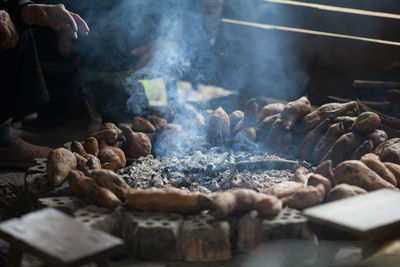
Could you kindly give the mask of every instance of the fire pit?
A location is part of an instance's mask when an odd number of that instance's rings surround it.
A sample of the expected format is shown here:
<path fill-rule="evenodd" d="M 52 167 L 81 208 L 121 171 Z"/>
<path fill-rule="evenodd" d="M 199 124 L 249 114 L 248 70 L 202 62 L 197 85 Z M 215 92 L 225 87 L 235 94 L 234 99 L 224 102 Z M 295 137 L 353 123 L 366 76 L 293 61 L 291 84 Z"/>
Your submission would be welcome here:
<path fill-rule="evenodd" d="M 258 111 L 256 100 L 249 100 L 245 112 L 236 111 L 229 115 L 221 108 L 200 113 L 186 105 L 184 113 L 176 114 L 174 122 L 180 124 L 170 124 L 157 117 L 135 118 L 132 125 L 120 125 L 106 124 L 97 132 L 90 135 L 83 144 L 75 141 L 66 145 L 67 149 L 62 148 L 55 150 L 46 163 L 42 160 L 27 172 L 26 184 L 32 200 L 39 199 L 39 205 L 57 207 L 71 213 L 80 221 L 123 237 L 130 255 L 142 259 L 199 261 L 221 261 L 230 259 L 235 251 L 248 252 L 266 241 L 291 238 L 312 239 L 300 210 L 323 202 L 357 195 L 381 188 L 396 189 L 400 176 L 400 166 L 396 160 L 398 139 L 388 139 L 387 135 L 379 129 L 381 122 L 379 116 L 371 112 L 359 114 L 357 102 L 327 104 L 316 109 L 312 108 L 307 98 L 303 97 L 287 104 L 271 104 Z M 92 203 L 107 209 L 87 207 Z M 80 202 L 72 195 L 85 200 Z M 62 182 L 68 179 L 70 185 Z"/>

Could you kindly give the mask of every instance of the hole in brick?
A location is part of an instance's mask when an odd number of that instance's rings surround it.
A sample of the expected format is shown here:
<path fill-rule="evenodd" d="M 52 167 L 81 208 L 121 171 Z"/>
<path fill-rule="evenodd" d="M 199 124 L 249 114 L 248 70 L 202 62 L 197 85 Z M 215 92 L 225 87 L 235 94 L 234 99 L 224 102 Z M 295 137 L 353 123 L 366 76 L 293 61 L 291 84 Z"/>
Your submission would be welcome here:
<path fill-rule="evenodd" d="M 90 215 L 87 213 L 83 213 L 78 216 L 80 216 L 84 217 Z"/>
<path fill-rule="evenodd" d="M 301 219 L 303 217 L 299 215 L 295 215 L 294 218 L 297 219 Z"/>
<path fill-rule="evenodd" d="M 92 217 L 93 219 L 100 218 L 100 216 L 98 215 L 93 215 Z"/>
<path fill-rule="evenodd" d="M 283 216 L 280 218 L 285 220 L 289 218 L 286 216 Z"/>
<path fill-rule="evenodd" d="M 169 218 L 170 220 L 174 221 L 179 220 L 179 217 L 177 216 L 173 216 Z"/>
<path fill-rule="evenodd" d="M 169 226 L 171 224 L 168 222 L 163 222 L 162 225 L 165 226 Z"/>
<path fill-rule="evenodd" d="M 195 223 L 199 223 L 200 221 L 197 219 L 195 219 L 191 222 Z"/>
<path fill-rule="evenodd" d="M 61 201 L 60 200 L 56 198 L 57 199 L 53 199 L 53 201 L 57 202 Z"/>
<path fill-rule="evenodd" d="M 65 203 L 61 201 L 56 204 L 60 205 L 64 205 Z"/>
<path fill-rule="evenodd" d="M 156 221 L 160 221 L 162 219 L 160 217 L 159 217 L 152 218 Z"/>
<path fill-rule="evenodd" d="M 151 221 L 148 221 L 147 220 L 146 225 L 152 225 L 155 224 Z"/>
<path fill-rule="evenodd" d="M 86 219 L 81 221 L 84 223 L 86 223 L 90 221 L 89 219 Z"/>
<path fill-rule="evenodd" d="M 290 212 L 286 212 L 282 215 L 286 216 L 290 216 L 292 214 Z"/>

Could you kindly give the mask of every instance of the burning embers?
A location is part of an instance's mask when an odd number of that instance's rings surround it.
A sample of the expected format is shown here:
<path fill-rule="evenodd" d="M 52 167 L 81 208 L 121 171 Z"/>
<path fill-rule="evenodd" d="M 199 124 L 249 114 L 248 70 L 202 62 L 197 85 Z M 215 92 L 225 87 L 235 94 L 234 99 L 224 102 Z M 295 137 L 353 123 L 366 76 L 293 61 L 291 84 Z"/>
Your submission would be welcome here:
<path fill-rule="evenodd" d="M 379 129 L 381 121 L 377 114 L 370 112 L 359 113 L 357 102 L 339 103 L 329 103 L 317 108 L 312 107 L 307 98 L 303 97 L 287 104 L 270 104 L 259 110 L 255 99 L 250 99 L 244 112 L 238 110 L 229 115 L 221 107 L 215 110 L 207 110 L 202 113 L 187 105 L 170 121 L 154 116 L 146 118 L 134 117 L 132 126 L 117 126 L 108 122 L 97 132 L 90 135 L 82 144 L 74 140 L 71 146 L 71 151 L 61 148 L 55 150 L 49 157 L 47 166 L 49 183 L 55 187 L 68 180 L 73 194 L 103 207 L 112 208 L 123 206 L 129 210 L 195 214 L 207 209 L 219 218 L 256 209 L 261 216 L 273 215 L 279 212 L 283 205 L 300 209 L 319 204 L 326 199 L 338 199 L 385 187 L 395 189 L 400 179 L 400 160 L 399 139 L 389 139 L 384 131 Z M 295 161 L 272 156 L 271 151 L 286 157 L 308 160 L 320 165 L 312 172 Z M 126 161 L 125 155 L 134 162 L 125 168 Z"/>

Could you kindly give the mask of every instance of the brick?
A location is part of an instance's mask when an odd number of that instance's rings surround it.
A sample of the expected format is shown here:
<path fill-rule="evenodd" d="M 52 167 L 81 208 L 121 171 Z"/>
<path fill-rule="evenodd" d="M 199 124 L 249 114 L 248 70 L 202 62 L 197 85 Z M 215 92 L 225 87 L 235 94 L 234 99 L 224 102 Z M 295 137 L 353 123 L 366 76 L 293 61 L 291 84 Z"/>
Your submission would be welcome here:
<path fill-rule="evenodd" d="M 43 208 L 48 207 L 55 208 L 71 215 L 77 210 L 82 208 L 86 206 L 85 202 L 75 197 L 71 196 L 66 196 L 64 197 L 58 197 L 40 198 L 38 201 L 38 208 Z"/>
<path fill-rule="evenodd" d="M 182 248 L 185 261 L 192 262 L 201 262 L 224 261 L 231 259 L 232 255 L 230 239 L 230 226 L 228 222 L 215 219 L 212 215 L 202 215 L 190 216 L 185 219 L 182 230 Z"/>
<path fill-rule="evenodd" d="M 181 237 L 181 229 L 183 221 L 183 216 L 178 214 L 173 214 L 128 212 L 124 212 L 122 222 L 122 236 L 125 241 L 125 244 L 130 255 L 131 256 L 137 259 L 148 260 L 182 260 Z"/>
<path fill-rule="evenodd" d="M 121 236 L 121 223 L 122 217 L 121 210 L 117 209 L 114 211 L 110 211 L 110 210 L 91 205 L 81 209 L 75 211 L 73 215 L 77 221 L 81 222 L 90 227 L 106 232 L 115 236 Z"/>

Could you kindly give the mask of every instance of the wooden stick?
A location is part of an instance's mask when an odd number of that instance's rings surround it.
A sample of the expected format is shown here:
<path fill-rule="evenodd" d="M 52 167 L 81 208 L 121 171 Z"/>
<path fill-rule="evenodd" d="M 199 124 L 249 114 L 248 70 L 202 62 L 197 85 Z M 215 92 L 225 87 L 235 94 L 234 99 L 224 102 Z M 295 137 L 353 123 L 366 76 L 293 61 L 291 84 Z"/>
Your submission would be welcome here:
<path fill-rule="evenodd" d="M 393 106 L 391 102 L 389 101 L 367 101 L 355 100 L 360 104 L 362 104 L 367 106 L 371 108 L 377 109 L 383 111 L 392 111 Z M 354 100 L 349 99 L 341 98 L 340 97 L 328 96 L 329 99 L 336 101 L 340 103 L 345 103 L 353 101 Z"/>
<path fill-rule="evenodd" d="M 234 163 L 232 166 L 238 170 L 243 170 L 250 169 L 248 170 L 261 169 L 275 169 L 279 170 L 288 169 L 293 170 L 297 169 L 300 165 L 298 161 L 289 160 L 281 159 L 267 159 L 263 160 L 247 161 L 242 161 Z"/>
<path fill-rule="evenodd" d="M 358 88 L 376 88 L 387 89 L 400 88 L 400 82 L 377 81 L 359 80 L 355 80 L 353 83 L 353 87 Z"/>

